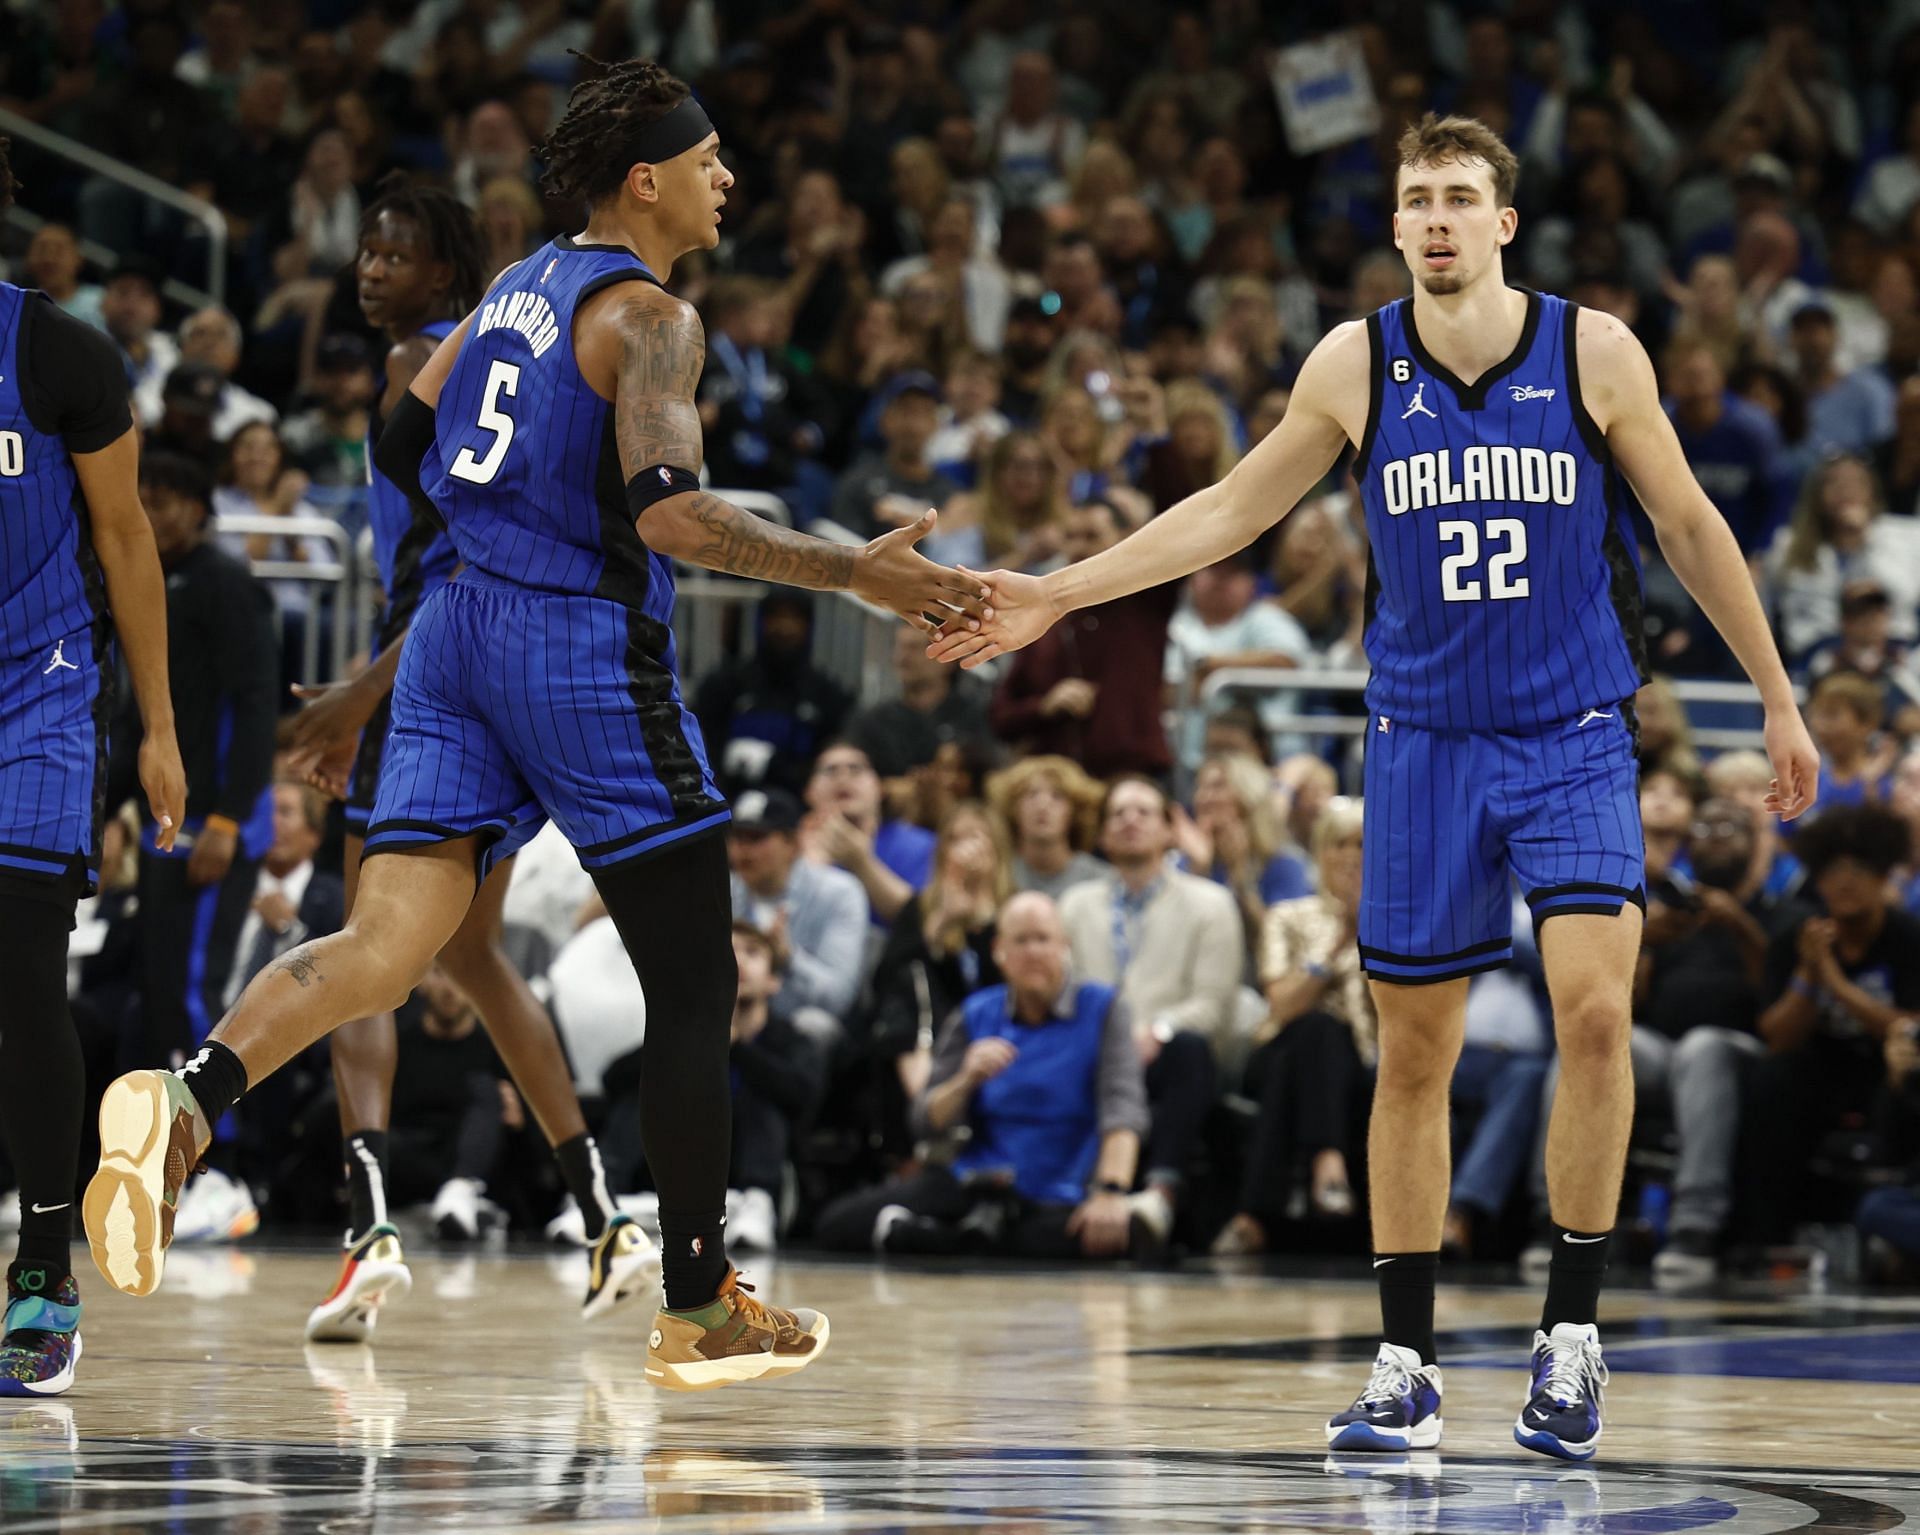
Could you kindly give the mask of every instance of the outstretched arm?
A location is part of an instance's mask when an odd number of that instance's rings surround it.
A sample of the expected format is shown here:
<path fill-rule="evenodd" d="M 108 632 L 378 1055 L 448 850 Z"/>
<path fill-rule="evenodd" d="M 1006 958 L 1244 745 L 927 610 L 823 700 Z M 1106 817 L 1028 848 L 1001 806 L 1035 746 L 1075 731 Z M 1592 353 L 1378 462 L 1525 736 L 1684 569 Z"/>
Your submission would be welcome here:
<path fill-rule="evenodd" d="M 1646 510 L 1668 563 L 1731 649 L 1761 694 L 1766 713 L 1766 744 L 1776 777 L 1766 807 L 1789 820 L 1812 806 L 1820 767 L 1742 552 L 1726 522 L 1700 487 L 1660 402 L 1654 371 L 1643 347 L 1623 323 L 1606 313 L 1581 310 L 1577 340 L 1583 399 L 1622 471 Z"/>
<path fill-rule="evenodd" d="M 636 293 L 611 309 L 608 321 L 619 328 L 620 348 L 614 400 L 617 442 L 640 537 L 654 551 L 713 570 L 819 590 L 850 590 L 927 630 L 935 628 L 927 613 L 947 618 L 978 613 L 986 589 L 979 579 L 927 562 L 912 546 L 934 526 L 935 513 L 856 549 L 788 530 L 691 486 L 658 496 L 674 480 L 691 481 L 702 461 L 702 431 L 695 400 L 705 352 L 703 329 L 693 307 L 661 290 L 635 284 Z"/>
<path fill-rule="evenodd" d="M 1064 613 L 1106 602 L 1180 578 L 1242 549 L 1289 512 L 1334 464 L 1346 442 L 1364 433 L 1370 362 L 1365 323 L 1349 322 L 1329 333 L 1307 359 L 1284 420 L 1222 480 L 1182 500 L 1103 553 L 1038 578 L 998 571 L 989 577 L 993 616 L 975 631 L 948 631 L 929 648 L 929 656 L 971 667 L 1031 643 Z"/>

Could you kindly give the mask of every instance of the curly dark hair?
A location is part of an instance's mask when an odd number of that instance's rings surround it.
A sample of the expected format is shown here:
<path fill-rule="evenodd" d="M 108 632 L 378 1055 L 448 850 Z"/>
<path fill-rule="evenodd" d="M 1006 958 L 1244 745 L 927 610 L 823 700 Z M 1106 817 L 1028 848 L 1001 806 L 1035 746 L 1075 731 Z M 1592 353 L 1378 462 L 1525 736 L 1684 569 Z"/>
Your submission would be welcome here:
<path fill-rule="evenodd" d="M 464 315 L 478 303 L 488 284 L 488 248 L 475 215 L 448 191 L 416 182 L 404 172 L 392 171 L 379 182 L 376 199 L 365 209 L 359 230 L 362 240 L 373 230 L 382 214 L 411 220 L 424 238 L 431 259 L 448 263 L 452 274 L 447 297 L 453 315 Z"/>
<path fill-rule="evenodd" d="M 13 179 L 9 158 L 10 140 L 4 136 L 0 136 L 0 211 L 5 211 L 12 203 L 16 184 Z"/>
<path fill-rule="evenodd" d="M 665 116 L 691 93 L 688 86 L 655 62 L 642 58 L 611 64 L 576 53 L 592 74 L 572 91 L 564 117 L 537 152 L 545 167 L 543 182 L 551 195 L 568 201 L 598 203 L 621 187 L 631 166 L 641 158 L 635 146 L 637 131 Z"/>
<path fill-rule="evenodd" d="M 1867 803 L 1837 807 L 1820 813 L 1797 832 L 1793 840 L 1793 853 L 1804 865 L 1810 878 L 1816 879 L 1837 861 L 1851 860 L 1881 876 L 1889 875 L 1911 857 L 1911 833 L 1903 817 L 1882 805 Z"/>

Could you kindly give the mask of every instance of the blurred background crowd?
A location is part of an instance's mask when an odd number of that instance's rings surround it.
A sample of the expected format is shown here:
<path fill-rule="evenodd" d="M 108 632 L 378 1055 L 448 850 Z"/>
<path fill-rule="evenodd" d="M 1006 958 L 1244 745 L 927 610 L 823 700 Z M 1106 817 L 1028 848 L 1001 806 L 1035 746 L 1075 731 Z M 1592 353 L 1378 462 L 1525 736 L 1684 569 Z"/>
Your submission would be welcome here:
<path fill-rule="evenodd" d="M 75 941 L 75 1001 L 98 1081 L 202 1033 L 255 968 L 340 917 L 337 816 L 311 789 L 270 780 L 274 722 L 347 619 L 301 577 L 364 528 L 365 428 L 387 343 L 359 314 L 352 275 L 364 208 L 393 169 L 451 188 L 480 220 L 496 271 L 582 219 L 542 196 L 536 151 L 591 59 L 653 55 L 697 87 L 734 173 L 719 249 L 672 274 L 708 328 L 701 404 L 710 484 L 825 536 L 864 539 L 939 505 L 936 559 L 1037 571 L 1089 557 L 1225 471 L 1284 417 L 1299 363 L 1327 329 L 1410 291 L 1388 224 L 1400 129 L 1428 107 L 1476 115 L 1509 139 L 1523 162 L 1508 276 L 1618 314 L 1646 342 L 1690 464 L 1745 550 L 1824 757 L 1819 814 L 1795 828 L 1770 822 L 1735 667 L 1642 528 L 1653 680 L 1638 699 L 1650 891 L 1633 1042 L 1640 1106 L 1624 1221 L 1663 1285 L 1827 1262 L 1910 1279 L 1920 1258 L 1920 668 L 1920 4 L 1555 3 L 1002 0 L 200 0 L 0 5 L 0 108 L 213 205 L 225 233 L 14 130 L 22 207 L 0 233 L 5 268 L 120 344 L 162 502 L 184 544 L 210 537 L 263 573 L 257 599 L 226 593 L 195 686 L 257 743 L 227 786 L 243 834 L 157 872 L 133 809 L 115 822 L 109 884 Z M 1339 1250 L 1363 1243 L 1372 1013 L 1354 942 L 1361 830 L 1354 745 L 1367 547 L 1344 467 L 1243 556 L 1067 621 L 989 676 L 934 667 L 905 630 L 889 655 L 840 656 L 844 599 L 776 591 L 728 609 L 684 684 L 734 804 L 736 1242 L 1036 1256 Z M 454 1239 L 553 1219 L 559 1184 L 466 999 L 435 977 L 403 1020 L 394 1175 Z M 1487 1260 L 1537 1259 L 1554 1047 L 1537 962 L 1475 978 L 1460 1072 L 1450 1249 Z M 585 878 L 550 833 L 524 855 L 508 916 L 514 957 L 552 1005 L 622 1195 L 647 1208 L 634 1086 L 645 1001 Z M 323 1047 L 244 1104 L 186 1236 L 338 1220 L 336 1129 Z"/>

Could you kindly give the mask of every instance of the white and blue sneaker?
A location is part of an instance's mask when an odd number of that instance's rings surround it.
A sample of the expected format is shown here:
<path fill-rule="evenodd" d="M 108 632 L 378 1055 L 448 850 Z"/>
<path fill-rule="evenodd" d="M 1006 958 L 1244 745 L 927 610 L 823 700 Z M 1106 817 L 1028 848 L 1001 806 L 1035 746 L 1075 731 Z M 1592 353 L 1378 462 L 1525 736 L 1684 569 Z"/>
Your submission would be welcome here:
<path fill-rule="evenodd" d="M 1601 1434 L 1604 1389 L 1609 1379 L 1595 1325 L 1561 1322 L 1549 1334 L 1536 1330 L 1531 1370 L 1532 1382 L 1530 1397 L 1515 1423 L 1514 1438 L 1522 1447 L 1576 1463 L 1593 1458 Z"/>
<path fill-rule="evenodd" d="M 1439 1444 L 1442 1431 L 1441 1405 L 1442 1379 L 1438 1365 L 1422 1365 L 1417 1351 L 1382 1342 L 1366 1387 L 1350 1408 L 1327 1421 L 1328 1447 L 1337 1451 L 1392 1452 L 1431 1448 Z"/>

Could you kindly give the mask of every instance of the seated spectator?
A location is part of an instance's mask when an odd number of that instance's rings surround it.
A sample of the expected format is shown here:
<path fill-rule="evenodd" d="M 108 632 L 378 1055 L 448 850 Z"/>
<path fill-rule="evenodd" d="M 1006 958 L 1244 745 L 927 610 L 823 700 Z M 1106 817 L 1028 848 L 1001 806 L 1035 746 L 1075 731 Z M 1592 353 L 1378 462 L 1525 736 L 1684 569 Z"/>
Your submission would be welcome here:
<path fill-rule="evenodd" d="M 1049 566 L 1061 553 L 1067 510 L 1063 489 L 1064 478 L 1042 440 L 1032 432 L 1018 429 L 999 438 L 986 457 L 978 490 L 956 494 L 943 509 L 940 524 L 946 548 L 960 563 L 968 563 L 966 541 L 976 546 L 973 565 L 1030 572 Z"/>
<path fill-rule="evenodd" d="M 233 374 L 240 364 L 243 336 L 239 323 L 229 311 L 215 305 L 196 311 L 179 327 L 178 340 L 182 366 L 193 365 L 211 371 L 217 379 L 210 410 L 212 440 L 226 443 L 248 420 L 275 421 L 279 415 L 271 405 L 233 382 Z M 151 423 L 159 421 L 164 413 L 164 398 L 176 375 L 170 373 L 163 383 L 152 383 L 146 396 L 136 393 L 134 402 L 141 421 Z"/>
<path fill-rule="evenodd" d="M 314 859 L 325 836 L 327 807 L 317 792 L 300 783 L 281 781 L 273 787 L 273 839 L 262 860 L 248 912 L 235 945 L 235 961 L 224 997 L 229 1008 L 252 978 L 282 954 L 304 941 L 336 932 L 344 919 L 344 888 L 340 875 L 316 870 Z"/>
<path fill-rule="evenodd" d="M 1164 774 L 1171 765 L 1158 688 L 1142 685 L 1141 678 L 1160 676 L 1167 644 L 1167 626 L 1179 594 L 1178 583 L 1166 583 L 1105 604 L 1072 612 L 1012 657 L 998 685 L 990 712 L 994 731 L 1004 741 L 1024 751 L 1072 758 L 1097 778 L 1124 773 Z M 1124 533 L 1120 515 L 1109 502 L 1097 501 L 1073 507 L 1064 524 L 1062 547 L 1068 563 L 1076 563 L 1115 545 Z"/>
<path fill-rule="evenodd" d="M 1869 576 L 1849 580 L 1841 595 L 1839 635 L 1814 647 L 1807 661 L 1808 677 L 1817 683 L 1832 673 L 1851 673 L 1880 686 L 1888 703 L 1889 723 L 1897 737 L 1909 738 L 1920 732 L 1920 670 L 1916 670 L 1907 642 L 1891 638 L 1891 600 L 1885 585 L 1877 577 Z"/>
<path fill-rule="evenodd" d="M 213 493 L 213 532 L 219 547 L 250 566 L 260 562 L 323 565 L 336 560 L 340 553 L 320 536 L 230 532 L 222 524 L 237 516 L 283 519 L 325 517 L 305 498 L 310 482 L 306 473 L 290 465 L 278 430 L 274 423 L 255 421 L 241 428 L 229 442 L 222 482 Z M 315 593 L 312 583 L 295 578 L 277 578 L 267 582 L 283 624 L 285 639 L 284 676 L 307 681 L 300 667 L 300 644 L 306 624 L 313 621 Z M 336 613 L 344 618 L 344 609 L 334 603 Z"/>
<path fill-rule="evenodd" d="M 916 1126 L 923 1135 L 940 1136 L 964 1127 L 970 1134 L 951 1162 L 837 1201 L 819 1219 L 817 1237 L 828 1250 L 906 1253 L 1005 1252 L 1024 1257 L 1117 1257 L 1154 1243 L 1154 1227 L 1132 1190 L 1148 1116 L 1129 1008 L 1110 985 L 1077 978 L 1069 971 L 1069 944 L 1052 900 L 1033 892 L 1013 897 L 1000 917 L 994 955 L 1006 981 L 976 992 L 942 1025 L 926 1090 L 915 1107 Z"/>
<path fill-rule="evenodd" d="M 1339 774 L 1323 759 L 1304 752 L 1285 757 L 1272 771 L 1272 797 L 1282 825 L 1283 838 L 1278 857 L 1292 864 L 1291 880 L 1312 889 L 1317 878 L 1313 859 L 1308 848 L 1321 815 L 1339 792 Z"/>
<path fill-rule="evenodd" d="M 1884 720 L 1884 698 L 1879 685 L 1857 674 L 1836 671 L 1821 679 L 1811 690 L 1806 713 L 1808 729 L 1822 756 L 1814 819 L 1835 807 L 1887 800 L 1891 788 L 1888 751 L 1878 740 Z"/>
<path fill-rule="evenodd" d="M 1295 668 L 1312 660 L 1311 644 L 1298 622 L 1279 604 L 1259 600 L 1251 555 L 1246 551 L 1195 572 L 1188 582 L 1185 600 L 1170 621 L 1163 677 L 1184 709 L 1179 755 L 1189 768 L 1198 768 L 1207 709 L 1201 687 L 1211 673 L 1233 667 Z M 1258 706 L 1270 725 L 1298 709 L 1298 695 L 1289 690 L 1258 689 Z"/>
<path fill-rule="evenodd" d="M 1325 496 L 1296 508 L 1277 528 L 1271 573 L 1278 593 L 1274 603 L 1298 623 L 1314 650 L 1329 652 L 1331 658 L 1346 651 L 1347 659 L 1332 664 L 1357 664 L 1366 575 L 1366 550 L 1351 530 L 1342 511 L 1342 497 Z"/>
<path fill-rule="evenodd" d="M 1064 202 L 1070 181 L 1088 142 L 1085 127 L 1058 106 L 1058 82 L 1053 60 L 1038 50 L 1015 54 L 1007 78 L 1004 112 L 991 128 L 983 148 L 989 171 L 1003 206 L 1012 208 L 1030 205 L 1049 206 Z"/>
<path fill-rule="evenodd" d="M 416 988 L 417 1008 L 396 1019 L 396 1056 L 388 1146 L 387 1199 L 394 1208 L 432 1199 L 432 1218 L 441 1238 L 456 1241 L 475 1240 L 492 1214 L 485 1193 L 499 1169 L 502 1138 L 509 1127 L 508 1101 L 516 1121 L 525 1118 L 513 1086 L 501 1074 L 498 1058 L 470 998 L 435 964 Z"/>
<path fill-rule="evenodd" d="M 1184 867 L 1230 890 L 1246 922 L 1249 951 L 1256 950 L 1267 909 L 1274 902 L 1302 897 L 1312 890 L 1296 864 L 1278 853 L 1280 833 L 1273 807 L 1269 774 L 1256 759 L 1245 756 L 1218 756 L 1205 759 L 1194 782 L 1191 814 L 1176 806 L 1176 846 Z"/>
<path fill-rule="evenodd" d="M 796 523 L 806 523 L 826 513 L 831 475 L 811 461 L 824 443 L 819 407 L 805 378 L 784 357 L 785 312 L 773 284 L 762 279 L 735 277 L 717 280 L 707 304 L 708 342 L 706 366 L 696 393 L 713 484 L 773 492 L 787 501 Z"/>
<path fill-rule="evenodd" d="M 123 258 L 108 278 L 101 299 L 101 324 L 121 349 L 127 368 L 128 382 L 137 399 L 143 390 L 155 401 L 167 375 L 180 359 L 179 346 L 159 327 L 163 311 L 160 290 L 161 270 L 148 259 L 136 255 Z"/>
<path fill-rule="evenodd" d="M 1889 637 L 1912 644 L 1920 635 L 1920 524 L 1913 519 L 1887 516 L 1878 485 L 1865 461 L 1855 457 L 1838 457 L 1808 474 L 1791 522 L 1774 541 L 1764 564 L 1782 645 L 1789 659 L 1800 663 L 1820 644 L 1840 634 L 1842 593 L 1850 580 L 1873 578 L 1883 583 L 1890 600 Z"/>
<path fill-rule="evenodd" d="M 1753 839 L 1753 861 L 1745 879 L 1734 890 L 1743 903 L 1760 893 L 1776 898 L 1797 894 L 1805 874 L 1799 861 L 1785 845 L 1777 818 L 1766 809 L 1766 799 L 1772 788 L 1772 766 L 1766 757 L 1757 751 L 1723 752 L 1707 764 L 1703 774 L 1707 791 L 1714 799 L 1729 799 L 1742 805 L 1748 813 Z"/>
<path fill-rule="evenodd" d="M 845 738 L 861 747 L 884 780 L 902 779 L 932 763 L 940 746 L 951 741 L 973 745 L 991 742 L 985 688 L 971 673 L 926 657 L 927 636 L 902 624 L 894 634 L 894 665 L 901 689 L 897 698 L 862 709 L 847 723 Z"/>
<path fill-rule="evenodd" d="M 42 289 L 64 312 L 103 330 L 103 290 L 99 284 L 81 281 L 84 259 L 73 230 L 64 224 L 44 223 L 32 234 L 22 264 L 25 286 Z"/>
<path fill-rule="evenodd" d="M 316 351 L 314 404 L 283 422 L 281 437 L 291 461 L 317 485 L 340 491 L 358 491 L 367 480 L 366 441 L 375 386 L 373 362 L 365 340 L 348 332 L 323 337 Z"/>
<path fill-rule="evenodd" d="M 958 288 L 970 344 L 984 353 L 997 352 L 1003 341 L 1013 292 L 1007 275 L 997 259 L 979 253 L 976 241 L 976 208 L 971 198 L 958 193 L 947 198 L 931 218 L 926 253 L 903 257 L 889 265 L 880 276 L 879 290 L 888 297 L 898 297 L 913 278 L 930 272 Z"/>
<path fill-rule="evenodd" d="M 1551 1030 L 1543 970 L 1529 907 L 1516 891 L 1512 912 L 1513 958 L 1509 965 L 1473 976 L 1469 982 L 1463 1043 L 1449 1093 L 1452 1104 L 1477 1111 L 1464 1149 L 1456 1132 L 1453 1175 L 1441 1246 L 1445 1255 L 1471 1258 L 1479 1232 L 1500 1216 L 1519 1184 L 1537 1134 L 1542 1084 L 1548 1071 Z"/>
<path fill-rule="evenodd" d="M 832 520 L 864 539 L 913 523 L 931 507 L 941 507 L 959 488 L 951 479 L 928 466 L 927 447 L 938 425 L 939 387 L 932 374 L 914 370 L 894 376 L 880 392 L 880 432 L 886 445 L 883 453 L 864 456 L 847 469 L 835 490 L 830 513 Z M 941 559 L 939 531 L 923 543 L 930 558 Z"/>
<path fill-rule="evenodd" d="M 1711 344 L 1703 338 L 1676 339 L 1667 353 L 1667 411 L 1695 477 L 1728 524 L 1745 554 L 1760 555 L 1773 533 L 1775 458 L 1779 450 L 1778 429 L 1761 411 L 1728 391 L 1724 370 Z"/>
<path fill-rule="evenodd" d="M 782 983 L 772 1002 L 773 1009 L 826 1049 L 839 1042 L 861 985 L 868 924 L 867 903 L 858 881 L 845 872 L 802 858 L 799 851 L 800 806 L 789 794 L 775 789 L 749 791 L 734 802 L 728 837 L 733 915 L 770 935 L 781 962 Z"/>
<path fill-rule="evenodd" d="M 800 829 L 800 845 L 809 861 L 837 867 L 854 875 L 864 890 L 875 924 L 891 924 L 916 891 L 923 889 L 930 878 L 935 837 L 931 831 L 883 815 L 883 784 L 864 748 L 845 739 L 830 743 L 817 758 L 806 791 L 807 816 Z"/>
<path fill-rule="evenodd" d="M 1246 1092 L 1260 1105 L 1235 1214 L 1213 1243 L 1216 1256 L 1264 1252 L 1278 1223 L 1311 1211 L 1320 1218 L 1345 1219 L 1357 1213 L 1352 1178 L 1365 1131 L 1371 1068 L 1377 1056 L 1377 1021 L 1361 967 L 1357 936 L 1362 841 L 1360 803 L 1343 799 L 1329 806 L 1313 829 L 1312 848 L 1319 871 L 1320 893 L 1280 902 L 1266 913 L 1261 932 L 1260 971 L 1269 1009 L 1246 1067 Z"/>
<path fill-rule="evenodd" d="M 1101 786 L 1070 758 L 1055 756 L 1030 756 L 994 775 L 987 785 L 988 802 L 1010 830 L 1012 839 L 1011 878 L 1016 891 L 1038 891 L 1057 900 L 1074 884 L 1105 878 L 1106 866 L 1087 852 L 1095 838 L 1103 792 Z"/>
<path fill-rule="evenodd" d="M 990 451 L 1011 429 L 1011 421 L 998 409 L 1002 374 L 998 356 L 967 349 L 950 360 L 944 381 L 946 402 L 942 423 L 929 442 L 928 461 L 938 470 L 969 486 L 977 483 L 979 469 Z M 943 531 L 951 533 L 947 509 L 942 510 Z M 961 498 L 957 496 L 948 505 L 956 505 Z"/>
<path fill-rule="evenodd" d="M 1259 765 L 1269 780 L 1273 766 L 1271 744 L 1257 711 L 1248 705 L 1239 704 L 1222 709 L 1208 718 L 1204 744 L 1203 760 L 1221 756 L 1243 757 Z M 1312 888 L 1309 880 L 1301 879 L 1299 888 L 1288 894 L 1303 894 Z M 1272 798 L 1271 781 L 1264 785 L 1268 798 Z"/>
<path fill-rule="evenodd" d="M 1670 678 L 1656 674 L 1639 689 L 1633 702 L 1638 725 L 1638 759 L 1642 775 L 1659 769 L 1669 769 L 1692 779 L 1700 773 L 1700 760 L 1692 742 L 1691 726 Z"/>
<path fill-rule="evenodd" d="M 778 952 L 771 937 L 748 923 L 735 921 L 732 941 L 740 977 L 731 1028 L 729 1057 L 733 1082 L 731 1168 L 726 1224 L 729 1243 L 747 1250 L 770 1251 L 777 1246 L 779 1229 L 778 1202 L 793 1143 L 816 1105 L 825 1078 L 819 1050 L 788 1020 L 775 1014 L 770 1005 L 782 986 Z"/>
<path fill-rule="evenodd" d="M 1912 854 L 1906 825 L 1896 814 L 1876 804 L 1832 808 L 1801 831 L 1794 844 L 1824 910 L 1778 937 L 1769 949 L 1765 993 L 1777 999 L 1758 1018 L 1758 1031 L 1770 1054 L 1757 1068 L 1748 1110 L 1751 1187 L 1767 1191 L 1758 1215 L 1763 1239 L 1780 1240 L 1806 1212 L 1814 1160 L 1825 1138 L 1844 1125 L 1864 1125 L 1884 1074 L 1885 1039 L 1901 1017 L 1920 1011 L 1920 921 L 1891 904 L 1887 877 Z"/>
<path fill-rule="evenodd" d="M 1796 363 L 1796 375 L 1807 404 L 1809 445 L 1820 454 L 1865 455 L 1894 435 L 1894 387 L 1879 370 L 1863 366 L 1844 372 L 1837 355 L 1839 331 L 1834 310 L 1825 299 L 1815 298 L 1802 303 L 1792 316 L 1787 337 Z"/>
<path fill-rule="evenodd" d="M 777 787 L 797 795 L 805 789 L 812 761 L 822 745 L 839 733 L 851 703 L 845 691 L 811 660 L 815 611 L 813 594 L 797 589 L 775 587 L 757 605 L 758 634 L 749 654 L 726 658 L 697 685 L 693 709 L 722 787 L 731 795 L 753 787 Z"/>
<path fill-rule="evenodd" d="M 1900 1017 L 1887 1032 L 1883 1050 L 1886 1076 L 1880 1090 L 1874 1118 L 1879 1154 L 1885 1166 L 1900 1169 L 1900 1182 L 1871 1189 L 1860 1204 L 1854 1221 L 1867 1241 L 1867 1275 L 1910 1287 L 1920 1276 L 1920 1017 Z"/>
<path fill-rule="evenodd" d="M 1004 833 L 990 812 L 978 803 L 959 803 L 941 824 L 930 884 L 904 907 L 890 929 L 873 974 L 871 1044 L 875 1057 L 891 1062 L 909 1103 L 925 1088 L 935 1032 L 968 995 L 1001 979 L 993 957 L 996 914 L 1013 892 Z"/>
<path fill-rule="evenodd" d="M 1147 1188 L 1162 1198 L 1167 1225 L 1176 1206 L 1213 1097 L 1216 1055 L 1233 1060 L 1240 1051 L 1235 1031 L 1246 947 L 1233 896 L 1213 882 L 1168 866 L 1174 831 L 1171 800 L 1158 785 L 1139 775 L 1124 775 L 1110 785 L 1101 812 L 1101 850 L 1111 866 L 1105 878 L 1069 889 L 1059 903 L 1077 975 L 1117 986 L 1128 1005 L 1144 1064 L 1153 1121 L 1144 1160 Z"/>

